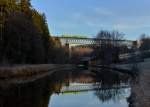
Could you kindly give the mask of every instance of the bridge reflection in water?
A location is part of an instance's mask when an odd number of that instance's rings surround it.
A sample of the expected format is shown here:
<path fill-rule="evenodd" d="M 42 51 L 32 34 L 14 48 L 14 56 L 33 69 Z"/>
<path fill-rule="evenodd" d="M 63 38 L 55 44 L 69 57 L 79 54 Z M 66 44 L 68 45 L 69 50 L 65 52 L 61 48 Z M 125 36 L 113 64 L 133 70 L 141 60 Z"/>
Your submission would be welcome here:
<path fill-rule="evenodd" d="M 90 84 L 80 84 L 82 85 L 77 85 L 66 87 L 66 86 L 62 88 L 60 92 L 62 93 L 71 92 L 75 92 L 88 91 L 99 90 L 103 90 L 106 89 L 104 90 L 110 89 L 109 85 L 108 87 L 101 87 L 101 85 L 99 84 L 94 84 L 96 85 Z M 131 86 L 123 84 L 121 86 L 115 85 L 112 87 L 110 88 L 113 89 L 117 89 L 128 88 Z"/>
<path fill-rule="evenodd" d="M 128 75 L 123 75 L 119 73 L 117 73 L 107 72 L 107 79 L 106 76 L 106 71 L 103 73 L 95 74 L 90 72 L 77 70 L 72 72 L 68 71 L 60 71 L 59 73 L 55 73 L 50 76 L 44 78 L 36 81 L 34 82 L 22 84 L 10 84 L 5 87 L 4 88 L 2 84 L 0 84 L 0 107 L 71 107 L 69 106 L 76 107 L 86 107 L 86 105 L 84 106 L 81 104 L 84 103 L 92 102 L 92 99 L 89 99 L 89 94 L 97 97 L 98 105 L 97 102 L 95 107 L 97 107 L 104 104 L 100 103 L 102 102 L 106 102 L 116 98 L 120 99 L 121 98 L 117 96 L 122 96 L 126 97 L 126 94 L 130 94 L 124 90 L 128 89 L 129 91 L 129 84 L 130 76 Z M 82 93 L 82 92 L 86 92 L 89 91 L 92 93 L 87 93 L 85 97 Z M 78 96 L 74 96 L 74 90 L 76 90 L 75 94 L 77 95 L 78 92 Z M 66 99 L 66 103 L 62 102 Z M 71 105 L 69 105 L 69 101 L 71 101 Z M 74 97 L 75 97 L 75 99 L 70 99 Z M 84 96 L 84 101 L 82 102 L 83 98 Z M 75 101 L 79 100 L 79 102 Z M 63 99 L 60 98 L 63 97 Z M 126 99 L 123 100 L 126 101 Z M 126 107 L 128 106 L 123 106 Z"/>

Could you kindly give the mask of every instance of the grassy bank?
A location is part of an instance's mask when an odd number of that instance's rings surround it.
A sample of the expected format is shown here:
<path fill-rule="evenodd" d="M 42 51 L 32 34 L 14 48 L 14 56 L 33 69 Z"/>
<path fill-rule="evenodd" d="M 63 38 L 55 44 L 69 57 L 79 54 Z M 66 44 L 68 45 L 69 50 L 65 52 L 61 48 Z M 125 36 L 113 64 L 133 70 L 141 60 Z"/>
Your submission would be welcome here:
<path fill-rule="evenodd" d="M 18 80 L 16 79 L 22 80 L 20 79 L 25 80 L 32 79 L 34 80 L 42 77 L 48 75 L 57 71 L 58 72 L 62 70 L 68 70 L 73 68 L 73 66 L 71 65 L 61 65 L 45 64 L 42 64 L 38 65 L 23 65 L 19 66 L 5 67 L 1 67 L 0 70 L 0 79 L 1 81 L 14 80 L 12 79 Z"/>
<path fill-rule="evenodd" d="M 47 72 L 49 67 L 47 64 L 47 66 L 45 65 L 35 65 L 37 66 L 33 65 L 22 65 L 24 66 L 20 66 L 6 67 L 1 67 L 0 70 L 0 79 L 17 78 L 16 77 L 19 78 L 17 77 L 21 77 L 34 76 L 35 75 Z"/>

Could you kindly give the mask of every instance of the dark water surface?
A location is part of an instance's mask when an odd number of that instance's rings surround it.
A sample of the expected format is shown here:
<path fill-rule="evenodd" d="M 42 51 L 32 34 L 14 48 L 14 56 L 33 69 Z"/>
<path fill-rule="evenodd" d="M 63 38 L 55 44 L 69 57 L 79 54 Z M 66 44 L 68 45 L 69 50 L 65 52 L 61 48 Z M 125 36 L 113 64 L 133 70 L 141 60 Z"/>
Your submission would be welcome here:
<path fill-rule="evenodd" d="M 130 95 L 130 85 L 131 77 L 128 75 L 122 74 L 117 72 L 104 70 L 104 71 L 98 73 L 90 72 L 86 70 L 76 70 L 74 71 L 62 71 L 58 72 L 39 80 L 33 82 L 16 85 L 16 84 L 9 85 L 11 86 L 3 87 L 6 85 L 1 86 L 0 89 L 0 107 L 128 107 L 128 104 L 127 99 Z"/>

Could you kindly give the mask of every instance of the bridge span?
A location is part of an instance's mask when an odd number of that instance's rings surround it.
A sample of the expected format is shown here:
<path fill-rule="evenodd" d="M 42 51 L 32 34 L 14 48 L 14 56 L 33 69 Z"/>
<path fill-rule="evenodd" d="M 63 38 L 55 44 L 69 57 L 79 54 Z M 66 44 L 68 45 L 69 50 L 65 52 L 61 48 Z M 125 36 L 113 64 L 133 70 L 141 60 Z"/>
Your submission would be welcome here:
<path fill-rule="evenodd" d="M 54 37 L 55 39 L 59 39 L 62 45 L 65 46 L 67 43 L 70 47 L 77 46 L 84 46 L 88 45 L 86 46 L 92 45 L 96 45 L 94 46 L 100 45 L 105 41 L 114 42 L 115 41 L 117 45 L 118 44 L 125 45 L 129 47 L 132 46 L 133 42 L 134 41 L 129 40 L 110 40 L 104 39 L 90 38 L 80 38 L 66 37 Z"/>

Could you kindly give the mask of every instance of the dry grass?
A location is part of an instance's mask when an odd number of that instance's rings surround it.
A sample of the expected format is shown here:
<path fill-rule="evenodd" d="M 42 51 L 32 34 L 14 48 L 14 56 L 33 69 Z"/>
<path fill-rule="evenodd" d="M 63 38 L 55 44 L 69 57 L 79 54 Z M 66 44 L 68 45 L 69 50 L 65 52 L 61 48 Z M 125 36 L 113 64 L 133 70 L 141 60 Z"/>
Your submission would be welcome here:
<path fill-rule="evenodd" d="M 0 79 L 4 79 L 15 78 L 30 77 L 37 75 L 43 74 L 44 73 L 49 72 L 54 69 L 58 67 L 55 65 L 51 65 L 45 64 L 43 65 L 25 65 L 21 66 L 7 67 L 1 67 L 0 70 Z"/>

